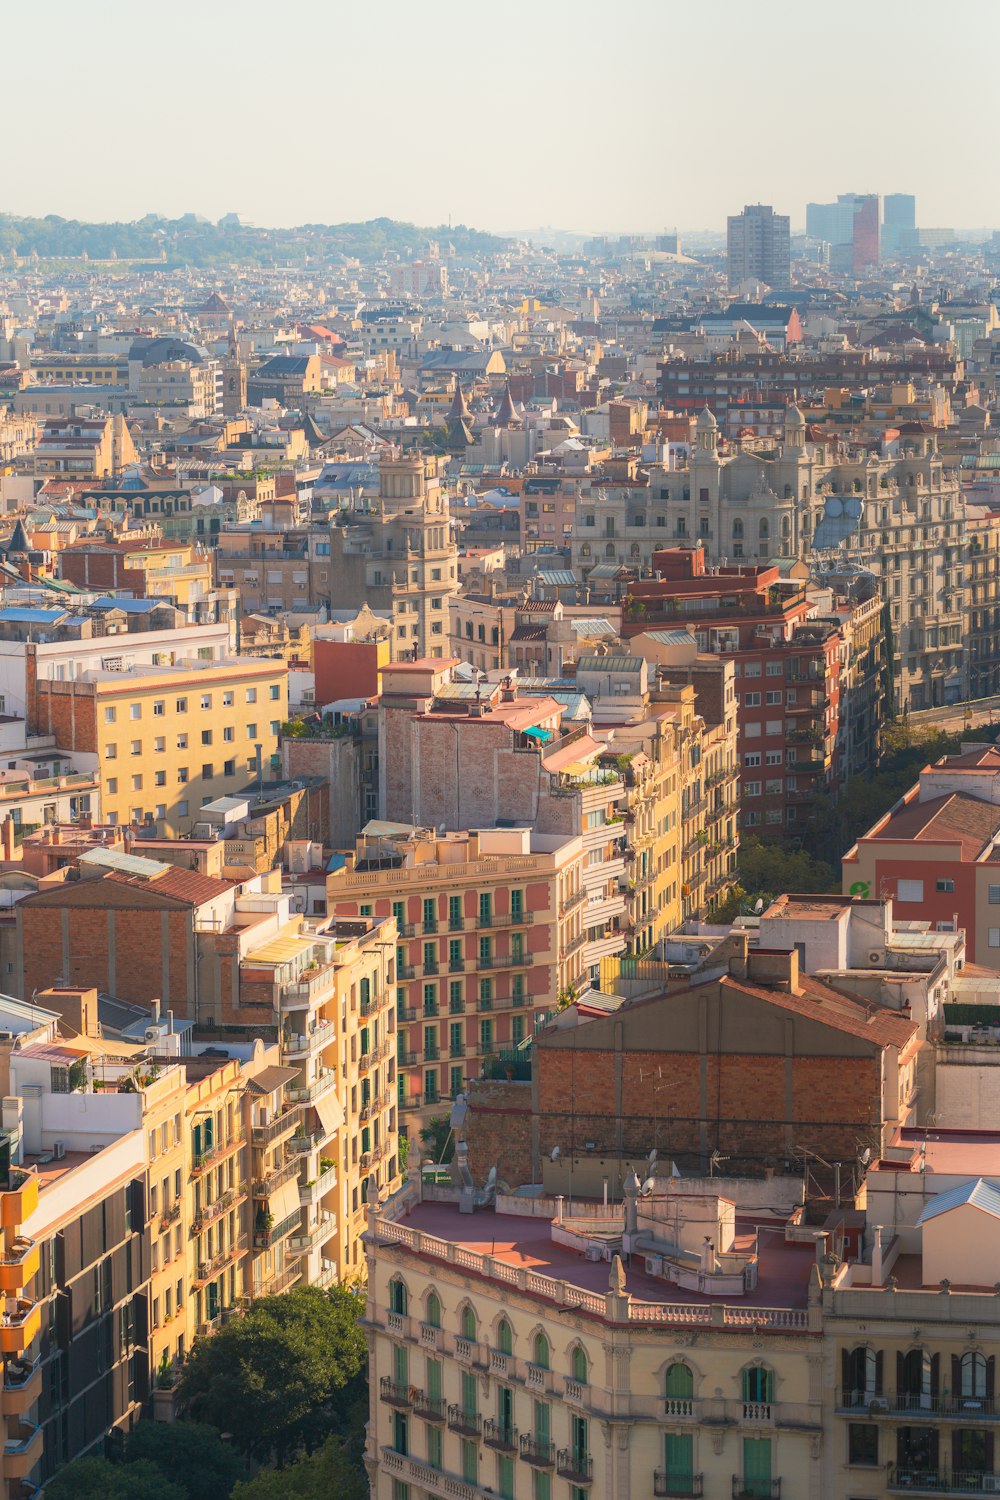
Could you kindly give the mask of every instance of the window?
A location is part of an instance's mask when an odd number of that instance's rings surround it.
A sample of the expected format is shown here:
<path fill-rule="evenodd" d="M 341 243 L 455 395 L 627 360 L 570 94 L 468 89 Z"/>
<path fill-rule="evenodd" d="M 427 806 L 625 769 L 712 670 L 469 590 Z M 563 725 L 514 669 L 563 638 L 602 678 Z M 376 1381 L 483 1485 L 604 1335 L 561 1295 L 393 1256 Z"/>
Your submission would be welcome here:
<path fill-rule="evenodd" d="M 548 1339 L 543 1333 L 539 1333 L 534 1340 L 533 1363 L 543 1369 L 548 1369 L 550 1354 Z"/>
<path fill-rule="evenodd" d="M 940 878 L 936 880 L 936 890 L 941 893 L 952 893 L 955 889 L 955 883 L 953 879 L 949 878 Z"/>
<path fill-rule="evenodd" d="M 744 755 L 744 764 L 748 767 L 760 767 L 761 763 L 761 752 L 751 752 Z"/>
<path fill-rule="evenodd" d="M 248 723 L 246 727 L 246 733 L 248 738 L 255 739 L 257 735 L 257 724 L 255 723 Z"/>
<path fill-rule="evenodd" d="M 848 1464 L 874 1466 L 879 1463 L 878 1448 L 878 1426 L 873 1423 L 850 1423 L 848 1429 Z"/>
<path fill-rule="evenodd" d="M 280 684 L 272 684 L 269 688 L 269 696 L 270 700 L 275 701 L 279 700 L 280 696 Z"/>
<path fill-rule="evenodd" d="M 141 717 L 141 704 L 134 703 L 129 706 L 129 716 L 131 720 L 139 720 Z"/>
<path fill-rule="evenodd" d="M 130 742 L 130 754 L 133 756 L 140 756 L 142 752 L 142 742 L 139 740 L 134 740 Z"/>
<path fill-rule="evenodd" d="M 177 713 L 187 712 L 187 697 L 180 697 L 175 700 L 175 707 Z"/>
<path fill-rule="evenodd" d="M 188 737 L 186 733 L 177 734 L 176 745 L 177 750 L 186 750 L 188 747 Z"/>
<path fill-rule="evenodd" d="M 166 771 L 155 771 L 155 786 L 166 786 Z"/>
<path fill-rule="evenodd" d="M 207 710 L 212 708 L 212 698 L 211 694 L 202 694 L 200 697 L 200 706 L 202 710 Z"/>
<path fill-rule="evenodd" d="M 257 702 L 257 691 L 256 687 L 246 688 L 245 697 L 245 702 L 249 704 Z"/>
<path fill-rule="evenodd" d="M 512 1355 L 513 1349 L 513 1339 L 511 1327 L 507 1319 L 502 1317 L 497 1328 L 497 1350 L 503 1355 Z"/>
<path fill-rule="evenodd" d="M 761 704 L 761 695 L 759 691 L 754 692 L 749 692 L 745 695 L 744 700 L 745 706 L 750 707 L 759 707 Z"/>
<path fill-rule="evenodd" d="M 214 768 L 212 763 L 202 763 L 201 774 L 203 779 L 212 780 L 214 775 Z"/>
<path fill-rule="evenodd" d="M 587 1384 L 589 1380 L 589 1372 L 587 1356 L 585 1350 L 578 1345 L 573 1349 L 571 1361 L 572 1379 L 578 1383 Z"/>
<path fill-rule="evenodd" d="M 235 731 L 233 727 L 228 726 L 223 729 L 223 740 L 227 742 L 232 742 L 235 737 Z"/>
<path fill-rule="evenodd" d="M 430 1326 L 436 1328 L 441 1328 L 441 1306 L 440 1301 L 436 1293 L 430 1292 L 427 1297 L 426 1310 L 426 1323 Z"/>
<path fill-rule="evenodd" d="M 988 888 L 988 900 L 989 904 L 993 904 L 1000 905 L 1000 885 L 994 885 L 990 884 Z"/>
<path fill-rule="evenodd" d="M 233 758 L 224 762 L 223 773 L 224 777 L 235 777 L 237 773 L 236 770 L 236 762 Z"/>
<path fill-rule="evenodd" d="M 234 694 L 230 689 L 223 692 L 222 699 L 224 708 L 233 706 L 234 698 Z"/>
<path fill-rule="evenodd" d="M 189 777 L 189 772 L 186 766 L 178 767 L 177 778 L 179 783 L 184 783 L 188 781 Z"/>
<path fill-rule="evenodd" d="M 469 1342 L 477 1339 L 477 1322 L 475 1313 L 471 1306 L 467 1305 L 462 1309 L 461 1322 L 461 1337 Z"/>
<path fill-rule="evenodd" d="M 115 744 L 108 744 L 105 748 L 105 759 L 112 760 L 117 759 L 117 748 Z"/>
<path fill-rule="evenodd" d="M 389 1296 L 390 1310 L 397 1315 L 406 1316 L 408 1301 L 407 1289 L 404 1282 L 398 1278 L 394 1278 L 389 1284 Z"/>
<path fill-rule="evenodd" d="M 165 753 L 165 737 L 158 737 L 154 739 L 154 753 Z"/>
<path fill-rule="evenodd" d="M 163 716 L 165 711 L 165 705 L 163 700 L 159 700 L 153 702 L 152 711 L 154 716 Z"/>
<path fill-rule="evenodd" d="M 924 882 L 920 880 L 908 880 L 900 879 L 897 884 L 897 900 L 902 903 L 913 903 L 922 902 L 924 898 Z"/>
<path fill-rule="evenodd" d="M 210 729 L 201 731 L 201 742 L 203 746 L 212 745 L 213 733 Z"/>
<path fill-rule="evenodd" d="M 107 723 L 114 723 L 116 719 L 116 709 L 113 707 L 106 707 L 104 710 L 104 721 Z"/>
<path fill-rule="evenodd" d="M 664 1437 L 664 1456 L 666 1492 L 670 1494 L 681 1495 L 691 1494 L 693 1490 L 693 1472 L 694 1468 L 693 1449 L 693 1433 L 667 1433 Z"/>

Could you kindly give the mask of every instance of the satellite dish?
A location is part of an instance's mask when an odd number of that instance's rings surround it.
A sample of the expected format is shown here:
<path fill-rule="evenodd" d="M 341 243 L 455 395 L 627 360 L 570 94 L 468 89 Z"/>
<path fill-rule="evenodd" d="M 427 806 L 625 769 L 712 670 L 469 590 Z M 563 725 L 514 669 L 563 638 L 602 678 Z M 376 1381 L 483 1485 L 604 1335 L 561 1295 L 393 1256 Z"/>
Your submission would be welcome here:
<path fill-rule="evenodd" d="M 553 1163 L 559 1159 L 561 1152 L 561 1148 L 557 1145 L 552 1148 L 550 1155 L 550 1159 Z"/>
<path fill-rule="evenodd" d="M 871 1159 L 872 1153 L 870 1147 L 866 1147 L 862 1153 L 860 1159 L 862 1165 L 867 1166 Z"/>
<path fill-rule="evenodd" d="M 764 903 L 763 898 L 758 898 L 753 907 L 754 914 L 759 916 L 764 911 Z"/>
<path fill-rule="evenodd" d="M 651 1177 L 647 1177 L 647 1179 L 643 1182 L 641 1190 L 643 1196 L 647 1196 L 652 1193 L 655 1186 L 655 1178 Z"/>
<path fill-rule="evenodd" d="M 656 1162 L 658 1153 L 656 1147 L 655 1147 L 650 1150 L 647 1160 L 651 1167 Z"/>

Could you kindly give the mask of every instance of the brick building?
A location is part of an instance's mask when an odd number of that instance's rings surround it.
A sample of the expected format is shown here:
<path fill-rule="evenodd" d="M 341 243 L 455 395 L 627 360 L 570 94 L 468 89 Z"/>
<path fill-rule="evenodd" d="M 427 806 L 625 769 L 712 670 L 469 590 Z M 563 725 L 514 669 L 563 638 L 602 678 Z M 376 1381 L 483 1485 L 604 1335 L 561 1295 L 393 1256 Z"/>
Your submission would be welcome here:
<path fill-rule="evenodd" d="M 623 630 L 633 652 L 666 667 L 675 657 L 679 633 L 690 633 L 700 651 L 717 654 L 734 662 L 741 800 L 741 826 L 765 837 L 779 837 L 802 826 L 818 789 L 836 786 L 839 778 L 840 691 L 844 640 L 838 618 L 818 618 L 805 592 L 782 587 L 778 567 L 724 567 L 706 574 L 702 548 L 660 550 L 654 557 L 657 578 L 634 583 L 624 610 Z"/>
<path fill-rule="evenodd" d="M 893 1129 L 911 1121 L 910 1081 L 919 1045 L 917 1023 L 889 1008 L 859 999 L 799 970 L 798 951 L 758 949 L 734 956 L 726 976 L 624 1005 L 613 1014 L 587 1017 L 573 1006 L 535 1038 L 533 1072 L 536 1166 L 555 1144 L 568 1156 L 592 1154 L 628 1161 L 644 1159 L 651 1150 L 703 1169 L 715 1150 L 749 1171 L 796 1160 L 804 1150 L 831 1161 L 855 1161 L 866 1144 L 877 1154 Z"/>

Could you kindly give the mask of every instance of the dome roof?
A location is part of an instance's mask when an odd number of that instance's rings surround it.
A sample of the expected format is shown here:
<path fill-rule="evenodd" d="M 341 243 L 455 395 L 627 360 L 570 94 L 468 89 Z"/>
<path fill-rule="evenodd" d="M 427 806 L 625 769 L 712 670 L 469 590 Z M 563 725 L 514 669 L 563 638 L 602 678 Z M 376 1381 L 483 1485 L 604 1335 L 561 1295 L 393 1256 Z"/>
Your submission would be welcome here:
<path fill-rule="evenodd" d="M 698 417 L 696 425 L 699 430 L 714 430 L 718 428 L 718 423 L 710 408 L 706 405 Z"/>

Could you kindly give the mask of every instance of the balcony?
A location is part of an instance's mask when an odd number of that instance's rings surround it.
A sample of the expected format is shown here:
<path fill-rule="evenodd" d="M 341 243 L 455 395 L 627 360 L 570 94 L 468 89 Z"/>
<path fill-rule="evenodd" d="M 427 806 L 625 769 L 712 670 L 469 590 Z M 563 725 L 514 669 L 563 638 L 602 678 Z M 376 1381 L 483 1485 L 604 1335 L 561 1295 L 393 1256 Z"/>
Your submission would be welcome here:
<path fill-rule="evenodd" d="M 771 1402 L 745 1401 L 742 1404 L 742 1421 L 750 1423 L 770 1423 L 772 1419 L 772 1406 Z"/>
<path fill-rule="evenodd" d="M 415 975 L 415 966 L 411 964 L 397 964 L 396 969 L 397 980 L 401 981 L 414 979 Z"/>
<path fill-rule="evenodd" d="M 519 913 L 494 913 L 484 917 L 481 913 L 474 925 L 483 929 L 532 925 L 534 921 L 534 912 L 523 911 Z"/>
<path fill-rule="evenodd" d="M 702 1474 L 680 1475 L 671 1474 L 657 1469 L 654 1473 L 653 1494 L 657 1497 L 701 1497 L 703 1493 L 703 1478 Z"/>
<path fill-rule="evenodd" d="M 329 1212 L 321 1216 L 314 1225 L 310 1226 L 305 1234 L 293 1234 L 289 1241 L 290 1247 L 299 1254 L 305 1254 L 325 1243 L 337 1232 L 337 1217 Z"/>
<path fill-rule="evenodd" d="M 482 1418 L 478 1413 L 466 1411 L 461 1405 L 453 1404 L 447 1407 L 447 1424 L 449 1429 L 460 1435 L 471 1438 L 479 1438 L 481 1434 Z"/>
<path fill-rule="evenodd" d="M 362 1018 L 367 1018 L 374 1015 L 388 1004 L 390 999 L 390 992 L 386 989 L 378 991 L 366 1000 L 362 999 L 359 1006 L 359 1013 Z"/>
<path fill-rule="evenodd" d="M 887 1467 L 887 1488 L 891 1491 L 904 1491 L 908 1493 L 944 1493 L 948 1494 L 994 1492 L 1000 1491 L 1000 1474 L 990 1471 L 945 1470 L 941 1471 L 901 1467 L 889 1463 Z"/>
<path fill-rule="evenodd" d="M 0 1222 L 4 1229 L 17 1229 L 34 1212 L 38 1205 L 39 1188 L 37 1174 L 26 1169 L 11 1168 L 8 1177 L 9 1185 L 0 1192 Z"/>
<path fill-rule="evenodd" d="M 664 1416 L 669 1420 L 676 1420 L 691 1419 L 694 1414 L 694 1400 L 689 1397 L 668 1397 L 664 1401 Z"/>
<path fill-rule="evenodd" d="M 327 1138 L 326 1132 L 308 1133 L 303 1131 L 293 1136 L 288 1143 L 288 1150 L 298 1155 L 306 1155 L 320 1147 Z"/>
<path fill-rule="evenodd" d="M 487 1419 L 483 1424 L 482 1431 L 483 1443 L 499 1452 L 516 1453 L 518 1445 L 518 1432 L 516 1428 L 510 1425 L 501 1424 L 491 1419 Z"/>
<path fill-rule="evenodd" d="M 576 909 L 587 900 L 588 894 L 586 890 L 580 890 L 572 896 L 560 903 L 559 912 L 561 916 L 565 916 Z"/>
<path fill-rule="evenodd" d="M 267 1277 L 255 1279 L 253 1293 L 254 1298 L 265 1296 L 277 1295 L 285 1291 L 298 1282 L 302 1274 L 302 1267 L 297 1263 L 291 1266 L 286 1266 Z"/>
<path fill-rule="evenodd" d="M 296 1104 L 303 1105 L 311 1104 L 328 1093 L 335 1088 L 337 1079 L 336 1070 L 324 1068 L 320 1070 L 316 1077 L 310 1082 L 301 1086 L 288 1089 L 289 1096 Z"/>
<path fill-rule="evenodd" d="M 414 1050 L 399 1050 L 397 1053 L 397 1066 L 400 1068 L 409 1068 L 415 1066 L 419 1059 L 420 1054 Z"/>
<path fill-rule="evenodd" d="M 315 1003 L 321 998 L 332 994 L 335 982 L 336 964 L 324 964 L 311 971 L 300 976 L 298 981 L 282 987 L 283 1008 Z"/>
<path fill-rule="evenodd" d="M 35 1241 L 25 1236 L 17 1236 L 0 1258 L 0 1291 L 7 1294 L 17 1294 L 26 1285 L 39 1269 L 40 1253 Z"/>
<path fill-rule="evenodd" d="M 40 1426 L 32 1422 L 21 1421 L 16 1435 L 7 1435 L 3 1448 L 3 1475 L 5 1480 L 26 1479 L 40 1459 L 42 1452 L 42 1430 Z"/>
<path fill-rule="evenodd" d="M 4 1310 L 0 1319 L 0 1353 L 7 1355 L 22 1355 L 40 1331 L 41 1313 L 39 1305 L 28 1298 L 19 1298 Z"/>
<path fill-rule="evenodd" d="M 388 1056 L 389 1050 L 388 1041 L 382 1041 L 378 1046 L 367 1053 L 363 1053 L 358 1059 L 357 1065 L 359 1073 L 364 1074 L 377 1065 Z"/>
<path fill-rule="evenodd" d="M 288 1036 L 284 1046 L 285 1057 L 289 1059 L 306 1057 L 314 1052 L 322 1049 L 335 1041 L 336 1035 L 336 1027 L 334 1021 L 322 1021 L 307 1033 Z"/>
<path fill-rule="evenodd" d="M 192 1160 L 191 1175 L 196 1176 L 207 1167 L 218 1163 L 226 1158 L 245 1144 L 245 1137 L 241 1130 L 225 1142 L 209 1146 L 205 1150 L 193 1154 Z"/>
<path fill-rule="evenodd" d="M 481 973 L 493 970 L 527 967 L 532 966 L 534 961 L 534 955 L 527 952 L 517 955 L 491 955 L 489 959 L 478 958 L 476 965 L 477 971 Z"/>
<path fill-rule="evenodd" d="M 27 1415 L 41 1394 L 42 1384 L 41 1362 L 15 1358 L 7 1359 L 4 1367 L 2 1391 L 2 1412 L 4 1417 L 18 1417 Z"/>
<path fill-rule="evenodd" d="M 387 1092 L 363 1104 L 359 1112 L 359 1118 L 362 1123 L 369 1121 L 390 1106 L 390 1096 Z"/>
<path fill-rule="evenodd" d="M 267 1173 L 263 1177 L 252 1180 L 252 1192 L 254 1197 L 266 1198 L 299 1173 L 299 1161 L 291 1160 Z"/>
<path fill-rule="evenodd" d="M 246 1184 L 240 1184 L 237 1188 L 228 1190 L 212 1203 L 207 1205 L 194 1216 L 191 1228 L 191 1234 L 195 1237 L 211 1224 L 222 1217 L 246 1196 Z"/>
<path fill-rule="evenodd" d="M 732 1479 L 732 1494 L 733 1500 L 780 1500 L 781 1482 L 780 1478 L 767 1480 L 752 1479 L 734 1475 Z"/>
<path fill-rule="evenodd" d="M 305 1206 L 310 1206 L 321 1201 L 323 1197 L 337 1185 L 337 1169 L 335 1164 L 330 1164 L 314 1181 L 304 1184 L 300 1184 L 300 1205 Z"/>
<path fill-rule="evenodd" d="M 253 1146 L 261 1148 L 275 1145 L 279 1141 L 291 1137 L 301 1126 L 301 1114 L 297 1108 L 291 1107 L 274 1119 L 265 1124 L 251 1126 L 251 1141 Z"/>
<path fill-rule="evenodd" d="M 551 1468 L 555 1461 L 555 1447 L 553 1442 L 547 1439 L 543 1439 L 530 1434 L 522 1434 L 519 1440 L 521 1460 L 540 1468 Z"/>
<path fill-rule="evenodd" d="M 247 1249 L 247 1235 L 241 1235 L 228 1246 L 211 1259 L 199 1261 L 193 1281 L 194 1286 L 201 1286 L 214 1278 L 228 1265 Z"/>
<path fill-rule="evenodd" d="M 845 1390 L 839 1394 L 839 1410 L 862 1413 L 870 1417 L 893 1415 L 913 1416 L 922 1422 L 926 1419 L 959 1419 L 967 1423 L 992 1422 L 1000 1418 L 1000 1400 L 988 1395 L 961 1395 L 949 1394 L 934 1396 L 922 1393 L 904 1392 L 888 1392 L 872 1393 L 856 1390 Z"/>
<path fill-rule="evenodd" d="M 557 1473 L 574 1485 L 583 1486 L 593 1483 L 593 1458 L 588 1454 L 572 1449 L 563 1449 L 558 1451 L 556 1463 Z"/>
<path fill-rule="evenodd" d="M 398 1409 L 408 1409 L 411 1404 L 411 1393 L 413 1388 L 406 1384 L 397 1382 L 386 1376 L 380 1378 L 380 1399 L 387 1404 Z"/>
<path fill-rule="evenodd" d="M 285 1238 L 293 1233 L 299 1226 L 301 1221 L 299 1212 L 295 1211 L 277 1224 L 267 1228 L 254 1230 L 253 1240 L 255 1249 L 264 1250 L 272 1248 Z"/>
<path fill-rule="evenodd" d="M 422 1390 L 413 1390 L 412 1395 L 412 1408 L 414 1415 L 426 1421 L 439 1422 L 444 1422 L 446 1417 L 445 1403 L 442 1397 L 431 1395 Z"/>

